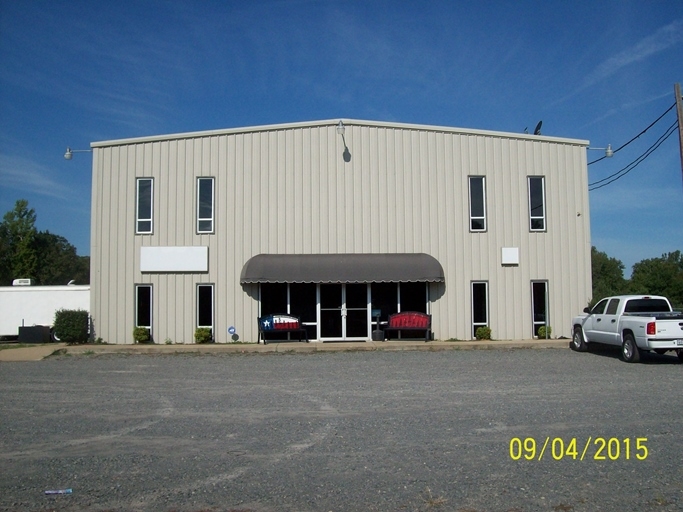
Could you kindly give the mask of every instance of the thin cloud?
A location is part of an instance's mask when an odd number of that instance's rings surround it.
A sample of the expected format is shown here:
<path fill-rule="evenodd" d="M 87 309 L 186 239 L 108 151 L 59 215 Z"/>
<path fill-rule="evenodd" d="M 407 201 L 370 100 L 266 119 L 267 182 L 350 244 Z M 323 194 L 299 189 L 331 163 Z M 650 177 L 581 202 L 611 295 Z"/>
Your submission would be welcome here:
<path fill-rule="evenodd" d="M 54 180 L 49 169 L 35 162 L 19 157 L 4 155 L 0 155 L 0 181 L 4 187 L 54 198 L 65 200 L 70 197 L 71 188 Z"/>
<path fill-rule="evenodd" d="M 651 97 L 649 97 L 641 101 L 629 102 L 610 109 L 602 115 L 584 124 L 579 126 L 579 128 L 586 128 L 614 116 L 622 113 L 622 112 L 634 109 L 650 103 L 658 102 L 663 99 L 671 96 L 671 92 L 667 91 L 667 92 Z"/>
<path fill-rule="evenodd" d="M 637 62 L 642 61 L 655 54 L 665 50 L 683 41 L 683 19 L 679 19 L 659 29 L 653 34 L 641 40 L 632 46 L 605 60 L 596 67 L 592 72 L 588 73 L 579 86 L 570 93 L 556 101 L 553 105 L 561 104 L 572 98 L 581 92 L 615 74 L 624 68 Z"/>
<path fill-rule="evenodd" d="M 645 59 L 650 56 L 666 49 L 682 41 L 683 41 L 683 20 L 676 20 L 668 25 L 664 26 L 651 35 L 643 39 L 634 45 L 602 62 L 597 68 L 584 79 L 582 87 L 585 88 L 603 80 L 616 73 L 623 68 L 631 64 Z"/>

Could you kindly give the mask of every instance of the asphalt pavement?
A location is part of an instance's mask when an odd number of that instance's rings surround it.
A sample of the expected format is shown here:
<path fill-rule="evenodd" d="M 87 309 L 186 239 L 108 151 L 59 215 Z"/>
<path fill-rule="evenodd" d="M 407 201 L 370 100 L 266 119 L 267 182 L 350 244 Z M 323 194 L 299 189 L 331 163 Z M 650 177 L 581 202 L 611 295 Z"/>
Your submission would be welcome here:
<path fill-rule="evenodd" d="M 313 511 L 440 511 L 475 512 L 683 510 L 683 444 L 679 441 L 683 425 L 678 399 L 683 367 L 675 356 L 648 354 L 640 365 L 623 363 L 616 348 L 576 354 L 567 348 L 550 350 L 500 348 L 496 350 L 362 350 L 291 352 L 281 345 L 268 353 L 215 351 L 211 352 L 98 353 L 87 345 L 78 357 L 67 351 L 34 363 L 8 362 L 0 363 L 0 510 L 238 512 Z M 46 495 L 44 491 L 72 489 L 72 494 Z"/>

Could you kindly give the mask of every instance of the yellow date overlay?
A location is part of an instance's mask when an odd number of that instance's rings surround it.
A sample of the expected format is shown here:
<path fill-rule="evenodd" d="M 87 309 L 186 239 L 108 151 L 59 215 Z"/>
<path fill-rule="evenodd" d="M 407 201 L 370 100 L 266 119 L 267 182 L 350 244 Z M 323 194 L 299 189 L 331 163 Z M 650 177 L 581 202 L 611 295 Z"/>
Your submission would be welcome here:
<path fill-rule="evenodd" d="M 510 440 L 509 447 L 509 455 L 512 460 L 536 460 L 541 461 L 544 457 L 556 460 L 568 459 L 579 460 L 590 459 L 599 461 L 604 460 L 615 461 L 621 459 L 628 460 L 632 459 L 639 460 L 644 460 L 648 457 L 647 438 L 643 437 L 630 438 L 604 437 L 590 437 L 586 440 L 574 438 L 566 440 L 560 437 L 539 439 L 538 443 L 534 437 L 521 438 L 515 437 Z"/>

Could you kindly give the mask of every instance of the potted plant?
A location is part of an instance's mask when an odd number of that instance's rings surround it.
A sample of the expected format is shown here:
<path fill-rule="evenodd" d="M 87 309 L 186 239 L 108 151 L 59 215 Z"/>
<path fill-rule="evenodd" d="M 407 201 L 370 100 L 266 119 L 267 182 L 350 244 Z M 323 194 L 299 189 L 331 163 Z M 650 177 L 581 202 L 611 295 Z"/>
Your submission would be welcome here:
<path fill-rule="evenodd" d="M 490 340 L 491 338 L 491 328 L 487 326 L 481 326 L 476 329 L 475 334 L 475 338 L 478 340 Z"/>
<path fill-rule="evenodd" d="M 195 330 L 195 342 L 200 344 L 209 343 L 213 342 L 212 330 L 211 328 L 201 327 Z"/>
<path fill-rule="evenodd" d="M 544 326 L 546 325 L 542 326 L 538 329 L 538 335 L 537 335 L 539 339 L 547 339 L 551 338 L 552 330 L 551 326 Z"/>
<path fill-rule="evenodd" d="M 146 327 L 135 327 L 133 331 L 133 337 L 136 343 L 149 343 L 151 340 L 151 336 L 150 329 Z"/>

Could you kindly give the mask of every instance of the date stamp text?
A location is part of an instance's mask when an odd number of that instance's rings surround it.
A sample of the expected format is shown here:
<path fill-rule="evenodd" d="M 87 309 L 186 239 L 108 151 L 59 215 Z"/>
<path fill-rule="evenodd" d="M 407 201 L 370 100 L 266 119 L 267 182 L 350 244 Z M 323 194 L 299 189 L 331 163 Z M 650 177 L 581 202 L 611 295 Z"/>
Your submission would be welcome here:
<path fill-rule="evenodd" d="M 558 437 L 541 439 L 537 440 L 532 437 L 521 438 L 515 437 L 510 440 L 509 447 L 509 455 L 512 460 L 535 460 L 540 461 L 547 457 L 558 461 L 564 459 L 582 460 L 589 459 L 600 461 L 608 460 L 615 461 L 620 459 L 625 460 L 645 460 L 648 456 L 647 437 L 625 438 L 610 437 L 612 438 L 598 437 L 594 438 L 591 436 L 586 440 L 575 438 L 565 439 Z"/>

